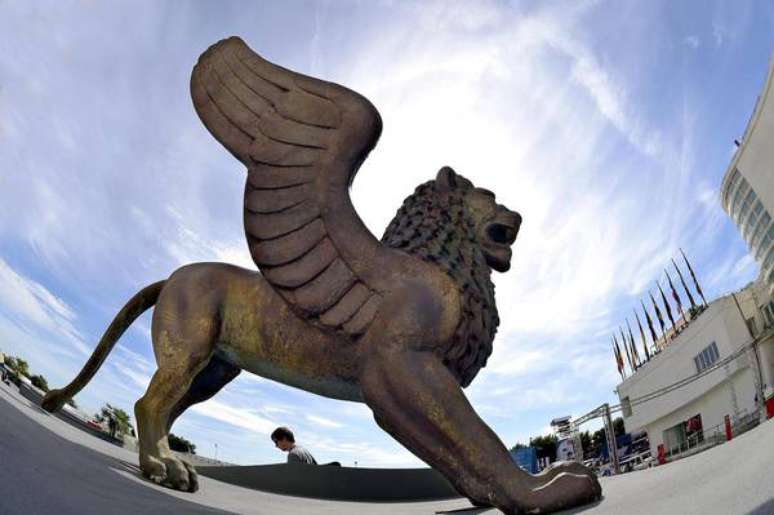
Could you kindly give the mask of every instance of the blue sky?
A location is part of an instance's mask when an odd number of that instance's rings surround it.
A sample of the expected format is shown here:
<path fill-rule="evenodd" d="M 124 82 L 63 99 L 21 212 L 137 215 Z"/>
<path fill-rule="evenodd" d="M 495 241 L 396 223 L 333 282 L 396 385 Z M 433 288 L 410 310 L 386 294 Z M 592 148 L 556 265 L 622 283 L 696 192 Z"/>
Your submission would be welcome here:
<path fill-rule="evenodd" d="M 200 125 L 187 91 L 191 68 L 202 51 L 224 36 L 239 35 L 260 54 L 289 68 L 347 85 L 373 100 L 385 121 L 381 141 L 359 174 L 352 193 L 355 206 L 370 229 L 379 237 L 405 196 L 445 164 L 497 193 L 500 201 L 524 215 L 510 273 L 495 276 L 501 325 L 489 363 L 466 393 L 475 407 L 508 445 L 545 432 L 552 417 L 583 413 L 615 397 L 616 375 L 609 338 L 682 246 L 690 257 L 709 298 L 743 285 L 757 275 L 757 266 L 717 200 L 720 182 L 761 89 L 774 43 L 774 6 L 768 2 L 671 1 L 413 2 L 0 2 L 0 350 L 24 357 L 55 386 L 71 380 L 107 325 L 131 294 L 189 262 L 225 261 L 253 268 L 242 234 L 243 168 Z M 377 427 L 365 405 L 330 400 L 244 373 L 214 399 L 187 412 L 172 429 L 197 444 L 201 452 L 240 464 L 283 461 L 267 437 L 276 425 L 289 425 L 319 460 L 374 466 L 413 466 L 420 462 Z M 147 313 L 126 333 L 94 380 L 76 399 L 90 413 L 108 401 L 131 412 L 154 370 Z"/>

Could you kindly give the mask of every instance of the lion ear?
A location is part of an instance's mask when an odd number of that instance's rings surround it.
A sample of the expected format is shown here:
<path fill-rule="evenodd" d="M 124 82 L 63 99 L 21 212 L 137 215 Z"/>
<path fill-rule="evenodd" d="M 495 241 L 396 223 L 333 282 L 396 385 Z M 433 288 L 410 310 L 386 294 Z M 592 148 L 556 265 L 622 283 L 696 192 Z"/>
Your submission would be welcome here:
<path fill-rule="evenodd" d="M 454 170 L 451 167 L 445 166 L 438 171 L 436 178 L 436 183 L 439 189 L 443 191 L 450 191 L 456 188 L 458 184 L 458 176 Z"/>

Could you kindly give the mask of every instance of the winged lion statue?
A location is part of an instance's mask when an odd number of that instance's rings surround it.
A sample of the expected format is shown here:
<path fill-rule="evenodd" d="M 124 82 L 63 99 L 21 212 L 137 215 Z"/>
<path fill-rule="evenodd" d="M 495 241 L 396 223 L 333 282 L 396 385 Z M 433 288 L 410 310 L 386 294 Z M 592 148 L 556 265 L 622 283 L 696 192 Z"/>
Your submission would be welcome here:
<path fill-rule="evenodd" d="M 477 187 L 447 166 L 406 199 L 380 241 L 369 232 L 352 205 L 348 191 L 359 167 L 380 137 L 380 114 L 367 99 L 347 88 L 284 69 L 258 56 L 240 38 L 232 37 L 210 47 L 200 58 L 191 76 L 191 93 L 196 111 L 209 132 L 248 169 L 244 197 L 244 228 L 250 253 L 259 271 L 218 263 L 196 263 L 177 269 L 168 279 L 149 285 L 134 296 L 115 317 L 82 370 L 70 384 L 45 396 L 42 406 L 55 412 L 93 377 L 122 333 L 141 313 L 155 305 L 152 322 L 152 341 L 158 367 L 144 396 L 135 404 L 142 472 L 146 477 L 169 488 L 193 492 L 199 487 L 194 467 L 169 452 L 167 434 L 174 421 L 189 407 L 212 397 L 243 370 L 334 399 L 363 402 L 371 408 L 378 425 L 421 459 L 442 473 L 460 492 L 478 506 L 495 506 L 507 513 L 542 513 L 590 502 L 602 493 L 594 474 L 578 463 L 561 463 L 535 476 L 517 468 L 504 444 L 476 413 L 462 391 L 486 363 L 499 322 L 490 271 L 506 272 L 510 266 L 511 250 L 521 223 L 520 215 L 497 203 L 493 192 Z"/>

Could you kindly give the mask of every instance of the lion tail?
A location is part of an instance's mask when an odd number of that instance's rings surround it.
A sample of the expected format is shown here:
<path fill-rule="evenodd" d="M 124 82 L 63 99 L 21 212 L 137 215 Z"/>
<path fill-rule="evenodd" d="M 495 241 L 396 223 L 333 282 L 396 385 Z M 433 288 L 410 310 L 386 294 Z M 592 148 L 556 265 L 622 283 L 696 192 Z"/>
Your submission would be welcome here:
<path fill-rule="evenodd" d="M 75 379 L 62 389 L 54 389 L 47 393 L 41 402 L 41 407 L 47 411 L 53 413 L 61 409 L 67 401 L 77 394 L 81 389 L 85 387 L 97 372 L 117 341 L 129 326 L 145 311 L 155 304 L 166 281 L 164 280 L 152 284 L 144 288 L 132 297 L 119 312 L 115 317 L 103 335 L 95 350 Z"/>

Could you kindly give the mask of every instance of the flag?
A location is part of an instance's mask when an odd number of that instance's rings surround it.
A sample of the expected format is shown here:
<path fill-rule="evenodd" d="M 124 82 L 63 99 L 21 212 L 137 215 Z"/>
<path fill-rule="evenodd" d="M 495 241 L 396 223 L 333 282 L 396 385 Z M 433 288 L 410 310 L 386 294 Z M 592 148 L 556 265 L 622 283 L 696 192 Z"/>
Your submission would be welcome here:
<path fill-rule="evenodd" d="M 668 282 L 671 289 L 673 299 L 676 301 L 678 310 L 681 316 L 685 317 L 684 316 L 681 300 L 675 288 L 667 269 L 665 267 L 665 273 L 668 279 Z"/>
<path fill-rule="evenodd" d="M 692 309 L 696 309 L 696 305 L 694 300 L 680 271 L 673 258 L 672 260 L 673 264 L 677 272 L 683 287 L 689 299 L 690 304 Z"/>
<path fill-rule="evenodd" d="M 626 318 L 626 323 L 628 330 L 629 336 L 629 340 L 632 347 L 635 351 L 636 353 L 636 347 L 633 336 L 630 324 L 629 323 L 628 318 Z M 649 356 L 646 349 L 645 355 L 646 353 L 646 360 L 649 360 Z M 638 358 L 639 360 L 639 355 Z"/>
<path fill-rule="evenodd" d="M 641 343 L 648 361 L 650 360 L 650 356 L 643 328 L 641 322 L 635 308 L 634 310 L 635 314 L 640 333 L 641 337 Z"/>
<path fill-rule="evenodd" d="M 635 366 L 632 370 L 636 370 L 640 365 L 639 355 L 637 354 L 636 349 L 632 346 L 630 344 L 627 340 L 621 326 L 619 326 L 619 330 L 621 334 L 622 340 L 625 346 L 629 346 L 628 347 L 631 353 L 632 358 L 632 362 L 633 362 Z"/>
<path fill-rule="evenodd" d="M 655 330 L 653 324 L 652 320 L 643 302 L 640 298 L 642 307 L 646 317 L 646 321 L 652 338 L 652 342 L 655 348 L 658 350 L 657 338 Z"/>
<path fill-rule="evenodd" d="M 668 317 L 671 323 L 673 328 L 674 328 L 675 324 L 670 305 L 669 304 L 661 286 L 657 283 L 658 288 L 660 292 L 662 300 L 664 304 L 667 314 Z"/>
<path fill-rule="evenodd" d="M 651 300 L 661 329 L 662 335 L 664 335 L 665 331 L 665 326 L 663 318 L 661 313 L 651 292 L 649 291 L 649 295 Z"/>
<path fill-rule="evenodd" d="M 613 342 L 613 350 L 616 361 L 618 371 L 621 376 L 622 380 L 625 378 L 624 373 L 624 362 L 620 352 L 620 350 L 615 342 Z"/>
<path fill-rule="evenodd" d="M 627 359 L 628 362 L 632 371 L 635 369 L 628 349 L 626 345 L 624 345 L 624 349 L 626 353 Z M 618 343 L 615 334 L 613 334 L 614 345 L 615 343 L 616 347 L 618 347 Z"/>
<path fill-rule="evenodd" d="M 701 297 L 706 307 L 708 305 L 696 277 L 694 271 L 681 248 L 680 251 L 688 268 L 694 282 L 697 291 Z"/>

